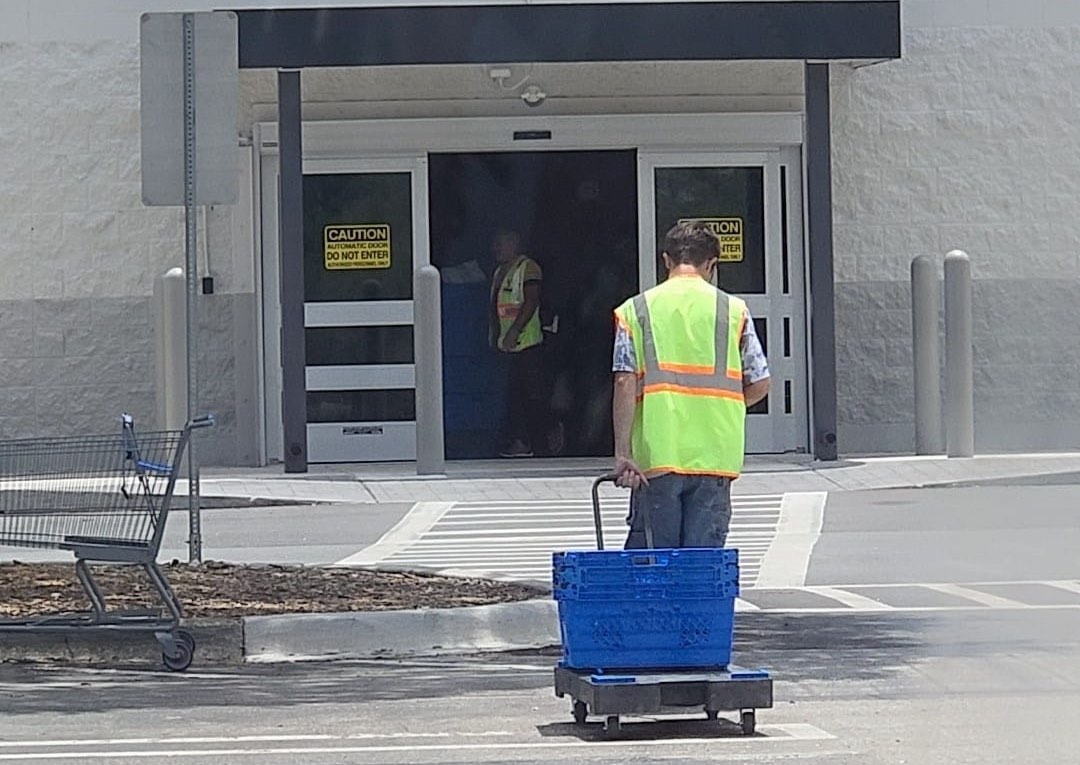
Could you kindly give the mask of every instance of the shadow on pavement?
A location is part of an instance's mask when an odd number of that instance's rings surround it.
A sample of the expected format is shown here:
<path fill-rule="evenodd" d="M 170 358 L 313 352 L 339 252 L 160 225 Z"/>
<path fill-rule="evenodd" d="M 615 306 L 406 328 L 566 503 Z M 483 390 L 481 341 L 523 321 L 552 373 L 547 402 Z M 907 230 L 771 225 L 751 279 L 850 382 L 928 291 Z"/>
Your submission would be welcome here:
<path fill-rule="evenodd" d="M 129 709 L 163 710 L 241 705 L 282 708 L 311 704 L 361 704 L 376 701 L 446 698 L 486 692 L 509 692 L 551 688 L 551 670 L 558 659 L 558 648 L 538 651 L 419 662 L 353 662 L 241 667 L 173 675 L 153 670 L 105 672 L 12 665 L 0 666 L 0 707 L 6 715 L 52 712 L 68 714 Z M 769 668 L 779 682 L 886 679 L 900 668 L 917 660 L 926 648 L 920 637 L 926 619 L 896 614 L 792 615 L 746 613 L 738 617 L 734 662 L 740 666 Z M 701 728 L 689 722 L 664 721 L 678 735 L 726 735 L 723 726 Z M 551 725 L 544 735 L 572 735 L 573 726 Z M 649 728 L 651 737 L 666 729 Z"/>
<path fill-rule="evenodd" d="M 688 710 L 685 716 L 668 718 L 655 718 L 647 716 L 632 716 L 623 720 L 618 739 L 623 740 L 645 740 L 652 741 L 670 739 L 696 739 L 705 740 L 735 738 L 741 739 L 745 738 L 739 725 L 723 716 L 717 721 L 707 721 L 702 713 L 695 714 L 694 710 Z M 535 727 L 543 738 L 561 738 L 572 737 L 587 742 L 599 742 L 608 740 L 603 729 L 603 723 L 598 720 L 580 727 L 572 722 L 544 724 Z"/>

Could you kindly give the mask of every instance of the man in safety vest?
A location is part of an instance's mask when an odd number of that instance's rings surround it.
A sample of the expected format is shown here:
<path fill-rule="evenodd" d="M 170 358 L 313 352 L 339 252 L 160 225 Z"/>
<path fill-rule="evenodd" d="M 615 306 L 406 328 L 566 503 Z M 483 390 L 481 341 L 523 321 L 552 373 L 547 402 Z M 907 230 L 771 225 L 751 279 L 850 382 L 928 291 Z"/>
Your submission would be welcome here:
<path fill-rule="evenodd" d="M 539 265 L 532 259 L 522 254 L 520 237 L 516 231 L 506 230 L 497 233 L 494 240 L 494 253 L 498 265 L 494 275 L 491 292 L 492 314 L 491 340 L 496 349 L 508 355 L 509 366 L 508 403 L 508 445 L 500 452 L 503 457 L 531 457 L 545 443 L 547 430 L 551 424 L 542 347 L 543 335 L 540 313 L 542 272 Z"/>
<path fill-rule="evenodd" d="M 662 258 L 668 272 L 667 281 L 625 302 L 616 311 L 613 414 L 617 483 L 633 489 L 627 549 L 647 547 L 643 515 L 646 506 L 652 526 L 654 547 L 723 547 L 730 522 L 730 485 L 740 474 L 744 461 L 746 408 L 767 397 L 770 383 L 767 363 L 745 302 L 714 287 L 709 283 L 719 255 L 719 238 L 701 221 L 688 221 L 674 226 L 665 237 Z"/>

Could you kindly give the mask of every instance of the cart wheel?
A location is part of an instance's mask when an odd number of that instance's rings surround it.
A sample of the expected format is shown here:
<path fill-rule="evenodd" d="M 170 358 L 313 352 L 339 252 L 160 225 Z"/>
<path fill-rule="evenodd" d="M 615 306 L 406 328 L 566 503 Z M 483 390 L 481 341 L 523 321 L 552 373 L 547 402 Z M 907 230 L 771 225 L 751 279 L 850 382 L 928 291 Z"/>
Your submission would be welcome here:
<path fill-rule="evenodd" d="M 195 651 L 196 643 L 194 636 L 188 631 L 180 629 L 175 631 L 174 636 L 175 639 L 186 644 L 189 648 L 193 657 Z"/>
<path fill-rule="evenodd" d="M 604 729 L 605 736 L 608 738 L 614 738 L 621 734 L 621 722 L 618 715 L 611 715 L 606 718 Z"/>
<path fill-rule="evenodd" d="M 586 703 L 578 700 L 575 700 L 573 704 L 573 708 L 572 712 L 575 723 L 579 725 L 583 725 L 587 722 L 588 711 Z"/>
<path fill-rule="evenodd" d="M 756 715 L 755 710 L 743 710 L 741 713 L 741 727 L 743 735 L 750 736 L 755 733 L 756 725 Z"/>
<path fill-rule="evenodd" d="M 168 651 L 163 651 L 163 662 L 166 668 L 172 671 L 178 672 L 186 670 L 193 661 L 195 649 L 195 639 L 188 631 L 178 630 L 170 635 L 173 639 L 172 646 L 175 652 L 171 655 Z"/>
<path fill-rule="evenodd" d="M 707 720 L 712 721 L 717 721 L 719 718 L 719 710 L 705 709 Z"/>

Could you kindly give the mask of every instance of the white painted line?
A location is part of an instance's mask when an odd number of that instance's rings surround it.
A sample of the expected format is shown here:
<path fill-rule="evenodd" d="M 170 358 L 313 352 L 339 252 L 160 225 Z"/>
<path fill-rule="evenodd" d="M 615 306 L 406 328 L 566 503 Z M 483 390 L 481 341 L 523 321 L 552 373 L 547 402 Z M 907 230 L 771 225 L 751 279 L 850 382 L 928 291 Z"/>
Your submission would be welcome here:
<path fill-rule="evenodd" d="M 760 607 L 741 598 L 737 598 L 735 601 L 735 612 L 745 611 L 748 612 L 757 611 L 761 611 Z"/>
<path fill-rule="evenodd" d="M 536 526 L 505 529 L 487 529 L 481 535 L 486 538 L 491 538 L 499 536 L 532 535 L 537 534 L 552 535 L 568 535 L 579 534 L 592 527 L 587 525 L 581 525 L 550 527 Z M 424 538 L 477 537 L 477 531 L 473 529 L 446 531 L 440 530 L 444 524 L 440 524 L 434 529 L 423 533 Z M 776 524 L 743 524 L 738 528 L 745 529 L 774 529 Z"/>
<path fill-rule="evenodd" d="M 922 585 L 928 589 L 948 595 L 976 602 L 991 608 L 1006 608 L 1010 609 L 1027 608 L 1031 606 L 1012 599 L 997 596 L 954 584 L 938 584 L 936 585 Z"/>
<path fill-rule="evenodd" d="M 981 605 L 971 606 L 902 606 L 892 607 L 889 612 L 897 614 L 906 613 L 940 613 L 963 612 L 989 613 L 993 610 Z M 804 614 L 813 615 L 866 613 L 849 607 L 794 607 L 790 608 L 761 608 L 760 612 L 764 614 Z M 1039 611 L 1072 610 L 1080 610 L 1080 604 L 1040 605 L 1029 605 L 1021 604 L 1012 610 Z M 1007 610 L 1003 607 L 995 610 Z"/>
<path fill-rule="evenodd" d="M 420 534 L 429 529 L 452 507 L 454 503 L 436 502 L 417 502 L 401 520 L 374 544 L 340 561 L 335 565 L 348 566 L 361 566 L 374 564 L 405 548 L 415 540 Z"/>
<path fill-rule="evenodd" d="M 893 607 L 870 598 L 837 588 L 822 586 L 804 587 L 804 591 L 830 598 L 847 606 L 851 609 L 862 611 L 885 611 L 894 610 Z"/>
<path fill-rule="evenodd" d="M 70 749 L 52 752 L 39 751 L 0 753 L 0 761 L 22 761 L 132 759 L 136 760 L 178 758 L 301 756 L 322 755 L 399 753 L 411 752 L 486 751 L 633 749 L 642 748 L 697 746 L 711 748 L 725 744 L 758 746 L 769 743 L 797 741 L 817 741 L 835 739 L 833 735 L 811 725 L 789 724 L 785 725 L 761 725 L 757 727 L 757 735 L 752 738 L 734 735 L 724 737 L 601 741 L 584 741 L 580 740 L 483 743 L 349 746 L 265 747 L 206 749 L 199 748 L 106 750 L 74 751 Z M 829 756 L 829 752 L 783 754 L 772 753 L 760 755 L 742 753 L 727 755 L 717 753 L 709 755 L 711 761 L 724 760 L 744 762 L 756 759 L 806 759 Z M 229 740 L 238 744 L 261 739 L 241 737 Z M 35 741 L 24 744 L 14 744 L 28 749 L 39 746 Z M 270 737 L 261 740 L 271 743 L 280 739 Z M 346 741 L 344 736 L 335 739 Z"/>
<path fill-rule="evenodd" d="M 757 582 L 759 586 L 782 588 L 804 586 L 813 549 L 820 537 L 827 498 L 827 494 L 823 492 L 807 493 L 789 493 L 784 495 L 781 503 L 780 518 L 774 540 L 764 558 Z"/>
<path fill-rule="evenodd" d="M 1048 581 L 1039 583 L 1042 584 L 1060 589 L 1075 594 L 1080 594 L 1080 583 L 1072 581 Z"/>
<path fill-rule="evenodd" d="M 509 731 L 488 731 L 468 734 L 454 734 L 447 732 L 431 732 L 359 733 L 342 735 L 328 734 L 280 734 L 233 736 L 186 737 L 87 739 L 68 739 L 21 741 L 0 741 L 0 748 L 10 748 L 29 749 L 42 748 L 114 746 L 204 744 L 227 744 L 273 742 L 285 742 L 400 739 L 494 737 L 509 737 L 517 734 Z"/>

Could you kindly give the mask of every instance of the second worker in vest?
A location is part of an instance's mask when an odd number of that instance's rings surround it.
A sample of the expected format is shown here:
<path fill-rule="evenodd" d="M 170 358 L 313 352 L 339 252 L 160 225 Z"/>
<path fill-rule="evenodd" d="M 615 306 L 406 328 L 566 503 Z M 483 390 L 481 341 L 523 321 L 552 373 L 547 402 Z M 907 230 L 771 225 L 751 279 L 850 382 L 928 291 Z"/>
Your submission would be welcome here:
<path fill-rule="evenodd" d="M 718 261 L 719 240 L 704 222 L 691 221 L 678 224 L 666 234 L 662 256 L 669 275 L 665 282 L 625 302 L 616 311 L 613 414 L 617 483 L 632 489 L 628 549 L 647 547 L 642 512 L 647 504 L 656 548 L 695 547 L 724 547 L 731 517 L 730 483 L 740 475 L 744 461 L 746 409 L 767 396 L 770 383 L 767 363 L 745 302 L 714 287 L 709 281 Z"/>
<path fill-rule="evenodd" d="M 497 265 L 492 284 L 492 343 L 498 351 L 506 354 L 509 364 L 507 446 L 500 451 L 502 457 L 532 457 L 535 450 L 549 446 L 548 430 L 552 427 L 546 372 L 542 347 L 543 335 L 540 312 L 542 271 L 535 261 L 521 253 L 520 235 L 512 229 L 497 232 L 493 245 Z"/>

